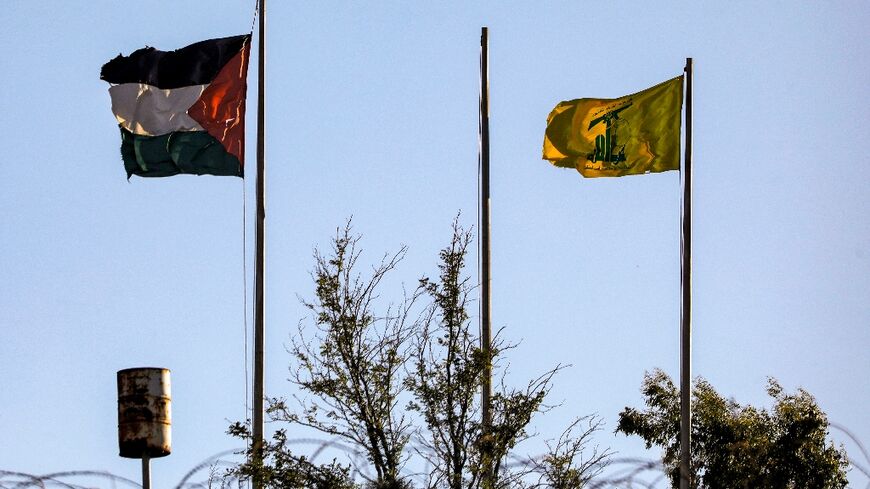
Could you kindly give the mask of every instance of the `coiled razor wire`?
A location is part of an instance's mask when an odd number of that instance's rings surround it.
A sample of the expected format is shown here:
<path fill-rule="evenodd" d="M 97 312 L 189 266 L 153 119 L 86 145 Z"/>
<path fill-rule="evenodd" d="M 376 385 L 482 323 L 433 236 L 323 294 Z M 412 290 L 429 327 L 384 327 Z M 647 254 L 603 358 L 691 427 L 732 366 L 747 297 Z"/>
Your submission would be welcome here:
<path fill-rule="evenodd" d="M 117 489 L 126 487 L 141 488 L 141 483 L 104 471 L 87 470 L 58 472 L 38 475 L 0 469 L 0 489 L 28 489 L 32 488 L 49 489 L 94 489 L 94 483 L 98 481 L 104 483 L 100 488 Z M 584 487 L 588 489 L 654 489 L 667 487 L 668 483 L 664 468 L 659 460 L 630 457 L 611 457 L 606 464 L 607 473 L 592 476 Z M 244 449 L 222 451 L 207 458 L 189 470 L 174 489 L 211 489 L 241 487 L 247 482 L 230 473 L 229 469 L 238 466 L 238 462 L 230 460 L 226 457 L 243 455 Z M 313 465 L 323 454 L 341 452 L 348 458 L 352 479 L 373 482 L 374 478 L 364 451 L 335 439 L 298 438 L 287 440 L 288 445 L 315 448 L 308 459 Z M 870 454 L 858 438 L 843 426 L 836 423 L 830 423 L 831 427 L 843 433 L 856 445 L 863 460 L 857 461 L 852 457 L 847 458 L 850 465 L 869 479 L 865 488 L 870 489 Z M 428 478 L 434 468 L 431 455 L 425 447 L 415 443 L 412 449 L 427 461 L 423 471 L 415 471 L 405 468 L 401 475 L 421 487 L 427 487 Z M 508 469 L 531 470 L 544 456 L 524 457 L 510 453 L 504 466 Z M 75 482 L 87 478 L 87 483 Z"/>

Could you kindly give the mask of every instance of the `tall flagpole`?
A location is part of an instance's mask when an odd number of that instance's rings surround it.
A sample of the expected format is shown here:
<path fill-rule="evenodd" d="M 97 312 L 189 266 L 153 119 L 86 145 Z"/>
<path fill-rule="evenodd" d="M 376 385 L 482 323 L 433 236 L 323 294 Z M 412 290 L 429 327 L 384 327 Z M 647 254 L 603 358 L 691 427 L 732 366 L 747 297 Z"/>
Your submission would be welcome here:
<path fill-rule="evenodd" d="M 264 285 L 265 271 L 265 153 L 264 145 L 265 131 L 265 0 L 259 0 L 259 40 L 258 63 L 258 102 L 257 125 L 257 180 L 256 197 L 257 201 L 256 230 L 255 300 L 255 309 L 253 397 L 252 429 L 254 462 L 258 465 L 262 462 L 262 455 L 264 423 L 264 371 L 265 325 L 264 321 L 265 305 Z M 254 478 L 254 488 L 259 489 L 263 485 L 258 478 Z"/>
<path fill-rule="evenodd" d="M 480 154 L 481 176 L 481 226 L 480 230 L 481 250 L 481 349 L 486 362 L 482 377 L 482 422 L 484 437 L 489 435 L 492 421 L 491 416 L 491 362 L 489 361 L 491 348 L 491 295 L 490 256 L 490 207 L 489 114 L 488 57 L 488 27 L 481 28 L 480 83 Z M 492 487 L 492 475 L 487 469 L 484 478 L 484 488 Z M 484 453 L 485 459 L 491 461 L 491 453 Z"/>
<path fill-rule="evenodd" d="M 690 489 L 692 476 L 691 467 L 691 272 L 691 230 L 692 138 L 692 58 L 687 58 L 685 70 L 686 76 L 686 117 L 684 181 L 682 233 L 682 273 L 681 277 L 682 289 L 681 339 L 680 382 L 680 475 L 680 489 Z"/>

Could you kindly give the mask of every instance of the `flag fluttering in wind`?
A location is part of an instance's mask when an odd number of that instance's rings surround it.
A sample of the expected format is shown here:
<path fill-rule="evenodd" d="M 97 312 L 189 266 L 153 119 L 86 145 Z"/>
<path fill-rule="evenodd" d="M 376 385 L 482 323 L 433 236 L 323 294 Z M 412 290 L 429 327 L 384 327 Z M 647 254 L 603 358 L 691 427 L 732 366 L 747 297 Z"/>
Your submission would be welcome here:
<path fill-rule="evenodd" d="M 112 102 L 112 110 L 119 123 L 122 141 L 121 153 L 128 176 L 161 177 L 181 174 L 243 176 L 244 160 L 244 123 L 248 65 L 250 49 L 250 34 L 202 41 L 171 52 L 165 52 L 149 47 L 137 50 L 128 56 L 120 55 L 102 66 L 100 78 L 112 84 L 109 90 Z"/>
<path fill-rule="evenodd" d="M 680 130 L 683 95 L 683 75 L 637 93 L 615 99 L 601 99 L 583 98 L 559 103 L 549 114 L 543 148 L 543 158 L 560 167 L 575 168 L 585 177 L 611 177 L 680 169 Z"/>

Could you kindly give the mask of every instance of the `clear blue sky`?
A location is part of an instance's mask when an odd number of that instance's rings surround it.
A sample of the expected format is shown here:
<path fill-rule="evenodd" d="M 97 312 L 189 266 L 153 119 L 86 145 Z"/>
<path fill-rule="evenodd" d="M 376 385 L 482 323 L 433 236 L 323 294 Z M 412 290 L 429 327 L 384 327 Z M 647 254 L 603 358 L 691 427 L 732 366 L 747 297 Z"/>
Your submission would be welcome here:
<path fill-rule="evenodd" d="M 543 437 L 553 436 L 576 415 L 598 413 L 608 424 L 596 440 L 625 456 L 656 457 L 639 440 L 611 434 L 620 409 L 641 404 L 639 387 L 645 370 L 657 367 L 678 375 L 680 173 L 590 180 L 540 161 L 546 114 L 562 99 L 623 96 L 680 74 L 687 56 L 695 58 L 694 223 L 694 371 L 740 402 L 766 405 L 765 378 L 773 375 L 790 391 L 802 386 L 814 395 L 830 418 L 870 444 L 870 354 L 870 167 L 865 144 L 870 138 L 870 5 L 865 1 L 817 2 L 627 2 L 270 2 L 268 16 L 267 133 L 268 182 L 267 395 L 293 395 L 287 376 L 289 335 L 307 315 L 297 297 L 311 297 L 312 255 L 351 214 L 371 261 L 405 243 L 411 251 L 382 296 L 393 297 L 423 274 L 434 274 L 438 249 L 448 243 L 451 220 L 460 209 L 466 226 L 476 225 L 478 57 L 480 26 L 490 26 L 493 320 L 520 347 L 510 352 L 508 382 L 520 383 L 556 362 L 574 365 L 557 379 L 551 400 L 563 404 L 535 422 Z M 146 45 L 171 50 L 199 40 L 249 31 L 254 2 L 162 1 L 138 4 L 102 0 L 86 3 L 58 1 L 6 2 L 0 17 L 0 39 L 3 45 L 0 132 L 6 154 L 0 165 L 0 469 L 38 474 L 67 470 L 104 470 L 139 481 L 138 463 L 117 457 L 115 371 L 139 365 L 172 369 L 174 454 L 153 463 L 155 487 L 173 487 L 197 462 L 240 445 L 224 433 L 229 421 L 245 418 L 245 325 L 243 265 L 243 184 L 247 190 L 247 270 L 250 284 L 254 180 L 187 176 L 126 182 L 118 150 L 120 140 L 100 68 L 106 60 Z M 251 70 L 249 154 L 253 155 L 255 73 Z M 845 435 L 833 430 L 832 438 L 860 457 Z M 869 480 L 853 469 L 852 484 L 863 488 Z"/>

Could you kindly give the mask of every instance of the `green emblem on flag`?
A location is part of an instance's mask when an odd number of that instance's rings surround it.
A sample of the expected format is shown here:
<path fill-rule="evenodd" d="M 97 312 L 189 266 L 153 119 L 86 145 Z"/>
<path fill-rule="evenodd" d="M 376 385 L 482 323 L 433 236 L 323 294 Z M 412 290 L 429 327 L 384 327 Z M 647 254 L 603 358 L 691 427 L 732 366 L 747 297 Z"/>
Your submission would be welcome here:
<path fill-rule="evenodd" d="M 605 135 L 596 135 L 595 142 L 595 150 L 587 155 L 587 160 L 594 163 L 600 161 L 613 164 L 626 161 L 624 144 L 620 147 L 617 153 L 617 129 L 623 120 L 619 117 L 619 113 L 627 109 L 633 104 L 629 101 L 627 105 L 614 109 L 603 111 L 603 115 L 594 118 L 589 124 L 587 131 L 599 124 L 604 124 L 605 128 Z"/>

